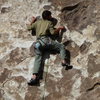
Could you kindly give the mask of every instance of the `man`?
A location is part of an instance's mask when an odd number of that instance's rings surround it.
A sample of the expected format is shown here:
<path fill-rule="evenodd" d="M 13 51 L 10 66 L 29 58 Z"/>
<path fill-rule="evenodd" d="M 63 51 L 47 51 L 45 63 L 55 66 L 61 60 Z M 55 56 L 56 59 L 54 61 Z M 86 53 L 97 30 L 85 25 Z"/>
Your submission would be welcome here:
<path fill-rule="evenodd" d="M 37 43 L 36 41 L 35 47 L 37 52 L 35 58 L 33 73 L 31 80 L 28 83 L 28 85 L 35 85 L 39 83 L 39 78 L 40 78 L 39 74 L 39 70 L 41 66 L 42 61 L 43 53 L 44 52 L 48 50 L 53 51 L 51 50 L 55 50 L 59 52 L 61 57 L 62 61 L 61 61 L 63 66 L 66 66 L 67 65 L 66 58 L 67 58 L 66 55 L 66 51 L 63 44 L 60 43 L 55 41 L 50 38 L 50 35 L 53 35 L 59 33 L 60 30 L 64 29 L 64 27 L 60 27 L 56 29 L 54 29 L 54 26 L 52 22 L 50 21 L 52 17 L 51 14 L 51 12 L 47 10 L 46 10 L 44 11 L 43 11 L 42 15 L 42 19 L 38 20 L 31 24 L 28 28 L 28 30 L 30 30 L 34 29 L 36 33 Z"/>

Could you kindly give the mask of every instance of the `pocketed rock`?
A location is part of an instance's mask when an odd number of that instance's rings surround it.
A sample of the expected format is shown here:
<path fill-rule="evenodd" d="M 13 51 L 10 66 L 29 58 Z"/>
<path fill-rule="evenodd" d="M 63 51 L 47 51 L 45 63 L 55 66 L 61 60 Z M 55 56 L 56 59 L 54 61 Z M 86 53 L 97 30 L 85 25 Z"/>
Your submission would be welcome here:
<path fill-rule="evenodd" d="M 100 0 L 0 0 L 0 100 L 39 100 L 43 99 L 50 100 L 99 100 L 100 98 L 100 61 Z M 33 16 L 41 16 L 43 9 L 48 9 L 52 12 L 52 16 L 58 19 L 58 23 L 56 27 L 61 25 L 65 26 L 67 30 L 63 34 L 61 42 L 65 44 L 66 52 L 68 49 L 68 57 L 70 53 L 70 64 L 73 65 L 73 68 L 69 70 L 64 70 L 61 64 L 61 59 L 59 54 L 55 55 L 56 54 L 51 54 L 49 59 L 46 58 L 43 78 L 40 82 L 40 86 L 36 87 L 28 86 L 27 83 L 30 79 L 32 75 L 32 71 L 34 66 L 35 55 L 34 48 L 32 44 L 36 41 L 36 37 L 31 35 L 31 32 L 28 32 L 26 23 L 29 23 L 29 19 Z"/>

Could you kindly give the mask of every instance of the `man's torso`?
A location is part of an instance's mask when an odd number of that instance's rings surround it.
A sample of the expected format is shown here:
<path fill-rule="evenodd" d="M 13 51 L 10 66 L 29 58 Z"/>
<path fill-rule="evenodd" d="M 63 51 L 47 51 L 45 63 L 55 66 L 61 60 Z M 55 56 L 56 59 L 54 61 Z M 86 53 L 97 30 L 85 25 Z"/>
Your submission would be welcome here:
<path fill-rule="evenodd" d="M 51 23 L 50 21 L 46 20 L 38 20 L 36 23 L 36 36 L 38 37 L 42 36 L 46 36 L 50 34 L 49 31 L 49 27 Z"/>

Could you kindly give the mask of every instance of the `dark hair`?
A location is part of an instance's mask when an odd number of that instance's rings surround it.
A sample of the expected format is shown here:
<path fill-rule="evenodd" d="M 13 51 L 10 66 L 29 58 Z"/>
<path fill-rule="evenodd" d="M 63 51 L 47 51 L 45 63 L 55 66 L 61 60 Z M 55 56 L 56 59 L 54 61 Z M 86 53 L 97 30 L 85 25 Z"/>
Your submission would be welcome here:
<path fill-rule="evenodd" d="M 51 16 L 51 12 L 47 10 L 44 10 L 42 14 L 42 18 L 45 20 L 46 20 L 50 19 L 47 17 Z"/>

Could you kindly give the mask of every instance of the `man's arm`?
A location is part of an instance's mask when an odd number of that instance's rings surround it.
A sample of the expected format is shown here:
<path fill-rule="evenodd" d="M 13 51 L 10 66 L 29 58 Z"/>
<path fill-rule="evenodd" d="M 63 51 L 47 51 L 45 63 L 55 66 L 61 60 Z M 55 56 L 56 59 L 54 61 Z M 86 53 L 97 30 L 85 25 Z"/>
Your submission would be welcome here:
<path fill-rule="evenodd" d="M 54 28 L 53 24 L 51 22 L 50 25 L 49 30 L 52 35 L 54 34 L 58 34 L 60 30 L 64 30 L 66 28 L 63 26 L 61 26 L 55 29 Z"/>
<path fill-rule="evenodd" d="M 32 25 L 28 25 L 27 28 L 29 31 L 35 28 L 36 27 L 36 23 L 32 23 Z"/>
<path fill-rule="evenodd" d="M 56 34 L 59 33 L 60 30 L 64 30 L 66 28 L 63 26 L 58 27 L 60 28 L 56 28 L 54 33 Z"/>
<path fill-rule="evenodd" d="M 31 21 L 30 24 L 31 26 L 35 21 L 36 23 L 37 18 L 33 16 Z"/>
<path fill-rule="evenodd" d="M 27 24 L 27 28 L 29 31 L 35 28 L 36 17 L 35 19 L 34 15 L 31 20 L 30 24 Z"/>

